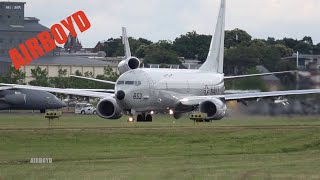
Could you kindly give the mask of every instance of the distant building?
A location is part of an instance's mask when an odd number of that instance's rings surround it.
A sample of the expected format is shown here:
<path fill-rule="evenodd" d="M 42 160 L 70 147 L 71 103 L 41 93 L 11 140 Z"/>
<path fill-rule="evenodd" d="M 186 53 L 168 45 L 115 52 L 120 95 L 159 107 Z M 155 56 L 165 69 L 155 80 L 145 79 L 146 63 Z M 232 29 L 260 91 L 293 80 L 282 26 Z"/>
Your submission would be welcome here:
<path fill-rule="evenodd" d="M 24 10 L 25 2 L 6 2 L 2 1 L 4 2 L 0 2 L 0 56 L 7 56 L 9 50 L 15 47 L 18 47 L 18 45 L 33 37 L 36 37 L 37 34 L 43 31 L 49 31 L 49 29 L 43 25 L 39 24 L 39 19 L 32 17 L 24 17 Z"/>
<path fill-rule="evenodd" d="M 76 37 L 78 36 L 72 37 L 72 36 L 70 33 L 68 36 L 68 40 L 64 45 L 64 50 L 65 48 L 66 52 L 73 53 L 78 52 L 82 50 L 82 45 L 78 38 Z"/>
<path fill-rule="evenodd" d="M 24 12 L 26 2 L 14 2 L 2 1 L 0 4 L 0 75 L 6 74 L 10 72 L 10 67 L 12 64 L 11 60 L 7 58 L 4 59 L 4 57 L 8 57 L 8 51 L 13 48 L 18 47 L 22 43 L 31 38 L 36 36 L 39 33 L 43 31 L 49 31 L 49 29 L 39 23 L 39 19 L 32 17 L 25 17 Z M 47 54 L 47 56 L 53 56 L 54 52 Z"/>
<path fill-rule="evenodd" d="M 320 65 L 320 55 L 315 55 L 303 54 L 299 54 L 298 57 L 298 65 L 300 70 L 306 70 L 310 69 L 310 65 L 314 65 L 316 64 Z M 282 58 L 282 60 L 293 61 L 291 62 L 296 64 L 297 57 L 297 53 L 293 53 L 292 56 Z M 317 69 L 320 70 L 320 68 Z"/>
<path fill-rule="evenodd" d="M 96 52 L 101 51 L 104 47 L 105 46 L 104 43 L 99 41 L 95 47 L 93 48 L 93 52 Z"/>
<path fill-rule="evenodd" d="M 37 60 L 21 68 L 22 72 L 26 73 L 26 76 L 24 80 L 24 83 L 28 83 L 32 80 L 33 80 L 31 72 L 31 70 L 36 68 L 39 67 L 44 70 L 45 68 L 48 72 L 48 77 L 57 77 L 59 73 L 58 73 L 60 69 L 65 70 L 66 68 L 67 72 L 67 77 L 71 76 L 69 75 L 74 75 L 77 71 L 81 73 L 81 74 L 85 74 L 87 72 L 92 73 L 95 78 L 98 75 L 103 75 L 104 73 L 104 68 L 110 67 L 114 70 L 113 71 L 117 72 L 117 65 L 119 64 L 115 64 L 111 62 L 105 61 L 101 61 L 100 59 L 96 59 L 87 57 L 71 56 L 54 56 L 48 57 L 41 57 Z M 5 60 L 3 61 L 10 61 L 10 57 L 5 57 L 1 59 Z"/>
<path fill-rule="evenodd" d="M 301 79 L 300 77 L 299 85 L 306 88 L 320 88 L 320 55 L 319 55 L 299 54 L 298 58 L 299 72 Z M 296 53 L 292 54 L 294 55 L 287 57 L 281 59 L 287 61 L 292 61 L 292 63 L 296 63 L 297 59 L 297 55 Z"/>
<path fill-rule="evenodd" d="M 99 52 L 93 53 L 93 48 L 83 48 L 78 38 L 69 35 L 68 39 L 63 48 L 58 48 L 42 57 L 21 68 L 22 71 L 26 73 L 25 84 L 33 80 L 31 76 L 31 69 L 38 67 L 48 70 L 48 77 L 57 77 L 59 69 L 66 69 L 68 76 L 75 73 L 77 71 L 83 74 L 90 71 L 95 77 L 104 73 L 104 68 L 110 66 L 116 73 L 118 63 L 123 59 L 121 58 L 111 59 L 105 58 L 105 52 Z M 38 19 L 34 17 L 25 17 L 25 2 L 8 2 L 2 1 L 0 4 L 0 75 L 9 73 L 12 62 L 8 55 L 8 51 L 13 48 L 17 47 L 22 43 L 31 38 L 36 37 L 37 34 L 43 31 L 50 31 L 50 29 L 40 24 Z"/>

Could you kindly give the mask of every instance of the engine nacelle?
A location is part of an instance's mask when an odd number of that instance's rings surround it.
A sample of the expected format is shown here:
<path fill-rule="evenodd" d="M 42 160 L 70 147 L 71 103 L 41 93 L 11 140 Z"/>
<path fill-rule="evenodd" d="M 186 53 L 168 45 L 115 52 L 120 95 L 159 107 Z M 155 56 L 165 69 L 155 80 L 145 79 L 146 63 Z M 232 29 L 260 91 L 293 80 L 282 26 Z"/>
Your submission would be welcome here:
<path fill-rule="evenodd" d="M 105 98 L 100 101 L 97 106 L 97 112 L 100 117 L 107 119 L 120 119 L 122 116 L 122 111 L 120 107 L 118 105 L 115 99 L 113 98 Z"/>
<path fill-rule="evenodd" d="M 122 74 L 130 70 L 137 69 L 140 67 L 140 60 L 138 58 L 134 57 L 131 57 L 127 59 L 120 62 L 118 66 L 118 71 L 119 69 L 120 74 Z"/>
<path fill-rule="evenodd" d="M 201 103 L 200 102 L 199 108 L 200 112 L 208 114 L 207 115 L 207 120 L 220 120 L 225 116 L 227 109 L 226 104 L 219 99 L 209 99 L 205 101 Z"/>
<path fill-rule="evenodd" d="M 10 95 L 5 95 L 3 99 L 5 103 L 13 105 L 22 105 L 26 104 L 26 95 L 24 94 L 8 94 Z"/>

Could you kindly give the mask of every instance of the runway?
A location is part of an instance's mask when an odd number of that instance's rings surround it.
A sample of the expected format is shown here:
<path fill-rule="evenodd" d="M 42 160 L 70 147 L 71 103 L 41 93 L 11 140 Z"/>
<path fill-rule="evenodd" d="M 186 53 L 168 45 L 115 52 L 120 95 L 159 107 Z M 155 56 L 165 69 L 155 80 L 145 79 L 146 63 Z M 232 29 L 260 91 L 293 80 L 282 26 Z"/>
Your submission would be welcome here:
<path fill-rule="evenodd" d="M 94 130 L 101 131 L 113 131 L 117 130 L 121 131 L 124 130 L 128 130 L 128 132 L 132 132 L 136 130 L 140 131 L 143 130 L 176 130 L 174 131 L 181 130 L 185 131 L 188 130 L 200 130 L 198 131 L 205 130 L 218 130 L 216 131 L 223 130 L 296 130 L 315 129 L 319 129 L 320 125 L 278 125 L 256 126 L 213 126 L 215 125 L 205 127 L 196 125 L 192 127 L 188 126 L 172 126 L 168 125 L 170 126 L 157 126 L 139 127 L 135 126 L 127 127 L 83 127 L 79 128 L 75 127 L 76 128 L 65 127 L 67 128 L 59 127 L 36 128 L 0 128 L 0 132 L 21 131 L 28 131 L 32 132 L 41 131 L 84 131 Z"/>

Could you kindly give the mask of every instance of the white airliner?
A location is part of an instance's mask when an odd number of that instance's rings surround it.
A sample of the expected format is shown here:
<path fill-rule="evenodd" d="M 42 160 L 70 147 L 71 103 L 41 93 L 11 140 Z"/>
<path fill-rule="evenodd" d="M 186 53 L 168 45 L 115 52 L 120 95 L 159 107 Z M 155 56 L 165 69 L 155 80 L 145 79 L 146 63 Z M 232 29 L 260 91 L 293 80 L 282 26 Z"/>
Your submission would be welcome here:
<path fill-rule="evenodd" d="M 281 97 L 292 95 L 314 94 L 320 93 L 320 89 L 283 91 L 227 94 L 225 92 L 224 80 L 254 76 L 260 76 L 281 73 L 283 72 L 237 76 L 224 77 L 223 70 L 224 49 L 225 27 L 225 11 L 226 1 L 222 0 L 217 23 L 215 33 L 211 41 L 210 49 L 205 63 L 197 70 L 165 69 L 148 69 L 140 68 L 140 62 L 138 58 L 131 56 L 128 39 L 125 28 L 123 30 L 123 39 L 126 51 L 126 59 L 119 64 L 119 72 L 122 74 L 116 82 L 107 81 L 81 77 L 82 78 L 115 85 L 115 89 L 114 93 L 93 92 L 88 90 L 80 90 L 64 89 L 18 85 L 3 84 L 1 85 L 11 86 L 15 88 L 34 89 L 52 92 L 102 98 L 97 106 L 97 112 L 100 117 L 107 119 L 119 119 L 124 114 L 129 115 L 130 120 L 135 116 L 137 121 L 152 121 L 152 114 L 156 112 L 168 112 L 177 118 L 186 113 L 193 111 L 197 111 L 207 114 L 206 120 L 220 120 L 225 116 L 227 109 L 226 102 L 231 101 L 236 101 L 244 103 L 251 100 L 258 100 L 266 98 L 271 98 L 279 103 L 285 101 Z"/>

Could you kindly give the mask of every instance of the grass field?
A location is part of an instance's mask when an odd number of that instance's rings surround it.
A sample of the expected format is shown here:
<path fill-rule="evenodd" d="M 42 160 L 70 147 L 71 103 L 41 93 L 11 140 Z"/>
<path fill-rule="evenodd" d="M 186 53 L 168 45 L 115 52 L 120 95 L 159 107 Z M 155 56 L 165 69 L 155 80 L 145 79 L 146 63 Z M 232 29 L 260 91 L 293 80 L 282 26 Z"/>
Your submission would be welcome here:
<path fill-rule="evenodd" d="M 42 115 L 24 115 L 0 114 L 0 179 L 320 179 L 320 117 L 296 117 L 292 118 L 284 117 L 275 118 L 265 117 L 260 117 L 233 119 L 228 118 L 222 121 L 196 124 L 187 119 L 174 120 L 168 117 L 156 117 L 155 123 L 138 123 L 128 124 L 125 119 L 118 121 L 110 121 L 101 119 L 95 116 L 81 116 L 67 115 L 49 125 Z M 39 157 L 52 158 L 53 164 L 30 164 L 30 159 Z"/>

